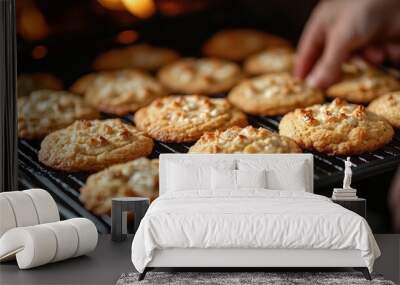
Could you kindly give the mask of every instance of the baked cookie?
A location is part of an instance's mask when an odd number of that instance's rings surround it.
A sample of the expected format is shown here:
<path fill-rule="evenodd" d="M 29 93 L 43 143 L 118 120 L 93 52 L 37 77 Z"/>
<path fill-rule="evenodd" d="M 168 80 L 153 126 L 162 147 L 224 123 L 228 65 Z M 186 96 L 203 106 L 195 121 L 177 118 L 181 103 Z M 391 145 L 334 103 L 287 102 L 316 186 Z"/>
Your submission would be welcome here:
<path fill-rule="evenodd" d="M 242 128 L 235 126 L 223 131 L 207 132 L 190 148 L 189 153 L 297 153 L 302 151 L 293 140 L 262 128 L 257 129 L 251 126 L 249 126 Z"/>
<path fill-rule="evenodd" d="M 203 94 L 212 95 L 218 93 L 229 91 L 241 78 L 241 70 L 237 64 L 223 60 L 207 58 L 198 59 L 192 58 L 184 58 L 162 68 L 158 74 L 158 77 L 161 83 L 174 93 L 193 94 Z"/>
<path fill-rule="evenodd" d="M 316 105 L 302 109 L 298 109 L 285 115 L 282 119 L 279 126 L 279 134 L 285 136 L 289 137 L 296 141 L 301 148 L 324 153 L 331 155 L 354 155 L 376 150 L 390 142 L 394 134 L 393 129 L 389 123 L 376 114 L 366 110 L 364 106 L 360 105 L 350 104 L 341 99 L 335 99 L 333 102 L 322 105 Z"/>
<path fill-rule="evenodd" d="M 135 68 L 147 71 L 154 71 L 165 65 L 170 63 L 179 58 L 178 53 L 170 49 L 155 47 L 145 44 L 138 44 L 131 46 L 117 49 L 113 49 L 102 54 L 97 57 L 93 65 L 95 70 L 107 70 L 116 69 Z"/>
<path fill-rule="evenodd" d="M 90 82 L 86 89 L 85 96 L 85 100 L 92 106 L 100 111 L 107 113 L 119 115 L 124 115 L 130 112 L 134 112 L 141 107 L 145 106 L 158 97 L 165 95 L 165 92 L 162 86 L 154 79 L 151 76 L 141 72 L 133 70 L 122 70 L 116 71 L 103 72 L 96 74 L 95 78 L 91 79 L 86 79 Z"/>
<path fill-rule="evenodd" d="M 334 97 L 342 98 L 355 103 L 367 103 L 382 95 L 392 91 L 400 90 L 400 82 L 390 75 L 382 72 L 375 68 L 360 60 L 353 60 L 343 65 L 342 70 L 344 79 L 328 88 L 326 92 L 329 97 Z"/>
<path fill-rule="evenodd" d="M 146 158 L 140 158 L 129 162 L 112 166 L 90 176 L 88 178 L 85 185 L 80 190 L 80 199 L 84 204 L 87 209 L 98 215 L 111 214 L 112 198 L 119 197 L 127 197 L 136 196 L 149 198 L 151 200 L 155 199 L 158 195 L 158 185 L 159 181 L 158 168 L 158 159 L 150 160 Z"/>
<path fill-rule="evenodd" d="M 203 46 L 203 53 L 210 57 L 215 57 L 235 61 L 239 61 L 243 60 L 247 57 L 269 47 L 279 47 L 283 46 L 287 47 L 291 45 L 287 40 L 270 34 L 259 31 L 248 29 L 231 29 L 218 32 L 211 37 Z"/>
<path fill-rule="evenodd" d="M 245 60 L 244 65 L 244 69 L 247 74 L 254 75 L 259 75 L 268 73 L 291 72 L 293 67 L 294 61 L 294 52 L 291 48 L 283 47 L 273 47 L 251 56 Z"/>
<path fill-rule="evenodd" d="M 146 156 L 150 154 L 154 144 L 152 139 L 146 136 L 131 125 L 126 124 L 118 119 L 110 119 L 106 120 L 88 120 L 76 121 L 68 127 L 54 132 L 45 137 L 41 144 L 39 155 L 39 161 L 52 168 L 69 172 L 84 171 L 98 171 L 114 164 L 126 162 L 142 156 Z"/>
<path fill-rule="evenodd" d="M 69 90 L 73 93 L 75 94 L 84 95 L 88 89 L 93 83 L 96 78 L 98 77 L 98 73 L 88 73 L 90 74 L 86 74 L 77 79 L 70 88 Z"/>
<path fill-rule="evenodd" d="M 20 97 L 27 96 L 33 91 L 42 89 L 57 90 L 62 90 L 63 86 L 62 82 L 57 78 L 53 75 L 48 73 L 35 73 L 31 74 L 22 74 L 18 76 L 17 81 L 17 96 Z"/>
<path fill-rule="evenodd" d="M 367 109 L 370 111 L 375 113 L 388 120 L 391 125 L 396 128 L 400 128 L 400 91 L 398 91 L 381 96 L 374 100 L 370 103 Z"/>
<path fill-rule="evenodd" d="M 245 80 L 234 88 L 229 92 L 228 100 L 235 106 L 245 112 L 257 115 L 273 116 L 283 114 L 300 107 L 304 107 L 323 102 L 324 98 L 323 94 L 319 91 L 311 88 L 301 81 L 294 78 L 288 73 L 275 73 L 260 76 L 252 79 Z"/>
<path fill-rule="evenodd" d="M 76 120 L 87 119 L 95 119 L 100 117 L 100 114 L 94 109 L 86 104 L 82 97 L 63 91 L 43 90 L 39 90 L 33 92 L 28 96 L 18 98 L 18 137 L 26 139 L 40 139 L 44 137 L 48 134 L 56 130 L 66 127 L 71 124 Z"/>
<path fill-rule="evenodd" d="M 154 101 L 148 106 L 137 111 L 134 116 L 134 121 L 138 129 L 145 131 L 148 135 L 157 140 L 165 142 L 191 142 L 200 138 L 205 132 L 228 128 L 235 125 L 240 126 L 247 126 L 247 120 L 245 114 L 232 107 L 226 99 L 211 99 L 205 96 L 193 95 L 185 96 L 174 96 L 159 98 Z"/>

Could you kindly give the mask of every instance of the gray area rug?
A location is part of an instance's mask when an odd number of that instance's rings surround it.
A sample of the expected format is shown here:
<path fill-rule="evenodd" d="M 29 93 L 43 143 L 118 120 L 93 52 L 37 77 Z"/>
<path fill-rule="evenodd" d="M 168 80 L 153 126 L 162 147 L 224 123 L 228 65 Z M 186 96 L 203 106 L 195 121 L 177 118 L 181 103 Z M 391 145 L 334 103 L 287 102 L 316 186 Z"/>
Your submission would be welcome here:
<path fill-rule="evenodd" d="M 372 275 L 373 281 L 366 280 L 361 273 L 357 272 L 283 272 L 277 273 L 273 272 L 148 272 L 144 280 L 138 281 L 139 273 L 134 273 L 122 274 L 116 285 L 128 285 L 141 284 L 139 285 L 152 284 L 162 285 L 164 284 L 177 285 L 196 284 L 231 285 L 262 284 L 273 285 L 277 284 L 281 285 L 314 284 L 340 285 L 351 284 L 359 285 L 357 284 L 395 285 L 395 283 L 384 279 L 379 275 Z"/>

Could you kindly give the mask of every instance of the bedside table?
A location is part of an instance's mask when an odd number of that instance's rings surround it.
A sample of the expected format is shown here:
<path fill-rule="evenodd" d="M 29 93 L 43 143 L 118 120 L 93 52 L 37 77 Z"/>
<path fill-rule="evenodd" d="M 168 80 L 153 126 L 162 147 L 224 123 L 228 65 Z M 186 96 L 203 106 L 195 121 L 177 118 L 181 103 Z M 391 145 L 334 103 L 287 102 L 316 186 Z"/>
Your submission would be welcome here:
<path fill-rule="evenodd" d="M 149 199 L 141 197 L 120 197 L 112 199 L 112 214 L 111 212 L 112 220 L 112 225 L 111 229 L 112 235 L 112 240 L 120 242 L 125 240 L 128 233 L 135 234 L 137 229 L 149 206 Z M 133 232 L 128 232 L 127 223 L 127 216 L 128 212 L 133 213 L 134 219 L 134 225 Z"/>
<path fill-rule="evenodd" d="M 340 205 L 345 208 L 354 212 L 366 219 L 366 199 L 361 198 L 357 198 L 353 200 L 346 200 L 332 199 L 331 197 L 331 200 L 335 203 Z"/>

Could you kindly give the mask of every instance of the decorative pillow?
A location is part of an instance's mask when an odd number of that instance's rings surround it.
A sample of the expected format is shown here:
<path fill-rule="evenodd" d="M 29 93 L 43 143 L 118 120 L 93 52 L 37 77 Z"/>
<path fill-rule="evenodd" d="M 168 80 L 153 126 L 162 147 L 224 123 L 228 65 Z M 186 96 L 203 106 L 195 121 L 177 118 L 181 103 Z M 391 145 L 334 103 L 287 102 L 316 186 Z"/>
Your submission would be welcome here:
<path fill-rule="evenodd" d="M 204 160 L 205 161 L 199 161 L 193 160 L 193 162 L 189 160 L 184 160 L 180 161 L 178 160 L 173 162 L 169 162 L 167 166 L 167 191 L 174 191 L 197 190 L 211 190 L 211 169 L 235 169 L 235 161 L 218 161 L 212 162 Z"/>
<path fill-rule="evenodd" d="M 267 188 L 267 173 L 265 169 L 263 170 L 235 170 L 236 174 L 237 189 L 238 188 Z"/>
<path fill-rule="evenodd" d="M 307 189 L 311 189 L 310 184 L 313 181 L 309 181 L 309 165 L 305 164 L 305 160 L 277 160 L 272 163 L 261 159 L 249 160 L 239 159 L 237 162 L 239 170 L 255 170 L 266 169 L 267 183 L 267 188 L 275 190 L 302 191 L 307 191 Z"/>
<path fill-rule="evenodd" d="M 211 173 L 211 189 L 213 190 L 217 190 L 221 189 L 226 190 L 236 190 L 236 170 L 224 169 L 218 169 L 212 168 Z"/>

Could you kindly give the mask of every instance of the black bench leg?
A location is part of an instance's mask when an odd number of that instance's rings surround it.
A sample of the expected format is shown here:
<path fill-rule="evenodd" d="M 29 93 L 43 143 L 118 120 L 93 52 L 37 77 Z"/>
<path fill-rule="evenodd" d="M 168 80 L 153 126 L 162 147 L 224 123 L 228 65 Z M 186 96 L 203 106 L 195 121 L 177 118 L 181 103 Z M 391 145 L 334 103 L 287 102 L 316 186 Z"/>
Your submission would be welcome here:
<path fill-rule="evenodd" d="M 364 267 L 362 271 L 362 272 L 364 276 L 367 280 L 372 280 L 370 273 L 368 269 L 369 268 Z"/>
<path fill-rule="evenodd" d="M 143 272 L 139 274 L 138 281 L 140 281 L 144 279 L 146 274 L 148 270 L 146 267 Z"/>
<path fill-rule="evenodd" d="M 353 269 L 356 269 L 354 270 L 360 271 L 362 272 L 366 280 L 372 280 L 371 276 L 367 267 L 358 267 Z"/>
<path fill-rule="evenodd" d="M 154 269 L 153 267 L 146 267 L 143 272 L 139 274 L 138 281 L 140 281 L 144 279 L 146 275 L 146 273 Z"/>

